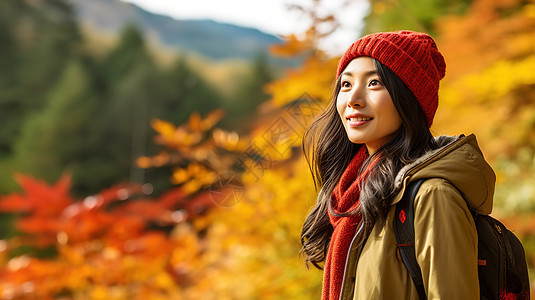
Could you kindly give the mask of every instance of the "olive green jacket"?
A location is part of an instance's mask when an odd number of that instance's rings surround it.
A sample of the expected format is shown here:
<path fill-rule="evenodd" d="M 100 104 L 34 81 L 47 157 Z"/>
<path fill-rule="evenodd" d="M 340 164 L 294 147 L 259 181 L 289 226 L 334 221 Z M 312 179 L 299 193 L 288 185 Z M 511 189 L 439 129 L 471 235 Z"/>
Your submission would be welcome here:
<path fill-rule="evenodd" d="M 477 234 L 474 222 L 469 208 L 481 214 L 491 213 L 495 179 L 495 175 L 478 146 L 474 134 L 466 137 L 438 137 L 437 141 L 441 147 L 428 153 L 413 163 L 404 167 L 396 177 L 395 186 L 399 191 L 392 204 L 384 224 L 376 224 L 361 250 L 352 243 L 348 256 L 342 289 L 341 299 L 357 299 L 361 300 L 384 299 L 418 299 L 417 291 L 408 272 L 396 252 L 396 243 L 393 225 L 395 205 L 401 198 L 408 182 L 421 178 L 429 178 L 421 186 L 415 199 L 415 249 L 417 260 L 421 269 L 425 289 L 429 299 L 479 299 L 479 292 L 477 262 Z"/>

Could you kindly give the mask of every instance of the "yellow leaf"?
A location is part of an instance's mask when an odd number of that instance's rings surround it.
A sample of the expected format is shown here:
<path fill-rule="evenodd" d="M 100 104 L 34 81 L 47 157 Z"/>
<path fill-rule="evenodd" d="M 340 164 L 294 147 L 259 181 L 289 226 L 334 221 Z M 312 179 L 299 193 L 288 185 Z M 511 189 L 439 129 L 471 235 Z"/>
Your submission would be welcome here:
<path fill-rule="evenodd" d="M 209 113 L 206 118 L 201 121 L 201 129 L 204 131 L 211 129 L 222 119 L 225 114 L 223 110 L 222 109 L 218 109 Z"/>
<path fill-rule="evenodd" d="M 157 119 L 154 119 L 151 123 L 152 126 L 154 130 L 163 136 L 169 138 L 173 136 L 176 129 L 174 125 L 168 122 Z"/>

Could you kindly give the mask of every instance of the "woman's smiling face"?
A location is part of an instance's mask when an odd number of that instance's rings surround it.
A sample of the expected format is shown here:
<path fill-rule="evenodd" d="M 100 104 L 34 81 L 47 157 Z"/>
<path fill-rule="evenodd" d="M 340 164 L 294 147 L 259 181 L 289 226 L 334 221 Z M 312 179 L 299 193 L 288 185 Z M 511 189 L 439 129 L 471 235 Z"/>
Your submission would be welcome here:
<path fill-rule="evenodd" d="M 390 140 L 395 132 L 401 125 L 401 119 L 393 103 L 390 95 L 379 76 L 374 65 L 374 60 L 369 57 L 362 56 L 352 60 L 343 71 L 340 78 L 341 88 L 337 96 L 337 109 L 350 141 L 357 144 L 365 144 L 370 154 L 374 153 L 380 147 Z"/>

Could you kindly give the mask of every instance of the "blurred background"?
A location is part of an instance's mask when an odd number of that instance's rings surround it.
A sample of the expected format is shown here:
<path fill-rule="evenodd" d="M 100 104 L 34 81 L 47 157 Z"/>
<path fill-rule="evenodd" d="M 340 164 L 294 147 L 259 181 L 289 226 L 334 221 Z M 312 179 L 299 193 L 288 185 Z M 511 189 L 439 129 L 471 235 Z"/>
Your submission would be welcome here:
<path fill-rule="evenodd" d="M 339 57 L 354 40 L 370 32 L 405 29 L 430 32 L 447 60 L 447 74 L 441 84 L 440 103 L 432 130 L 435 135 L 476 134 L 484 153 L 498 175 L 493 215 L 503 221 L 523 242 L 531 275 L 535 266 L 535 50 L 535 2 L 523 0 L 386 0 L 332 1 L 320 0 L 240 1 L 168 1 L 74 0 L 1 0 L 0 5 L 0 229 L 0 299 L 319 299 L 321 292 L 321 271 L 306 268 L 299 254 L 301 225 L 317 194 L 299 146 L 303 131 L 328 101 Z"/>

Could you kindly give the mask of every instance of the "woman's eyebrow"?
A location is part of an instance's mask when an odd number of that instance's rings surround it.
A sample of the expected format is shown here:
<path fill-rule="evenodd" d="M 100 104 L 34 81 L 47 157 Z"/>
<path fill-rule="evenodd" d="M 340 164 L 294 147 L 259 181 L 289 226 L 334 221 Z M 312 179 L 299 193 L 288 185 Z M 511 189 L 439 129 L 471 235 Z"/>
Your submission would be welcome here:
<path fill-rule="evenodd" d="M 376 75 L 378 74 L 377 70 L 371 70 L 364 72 L 362 75 L 367 77 L 372 75 Z M 349 71 L 344 71 L 341 75 L 351 76 L 352 77 L 354 76 L 353 72 Z"/>

